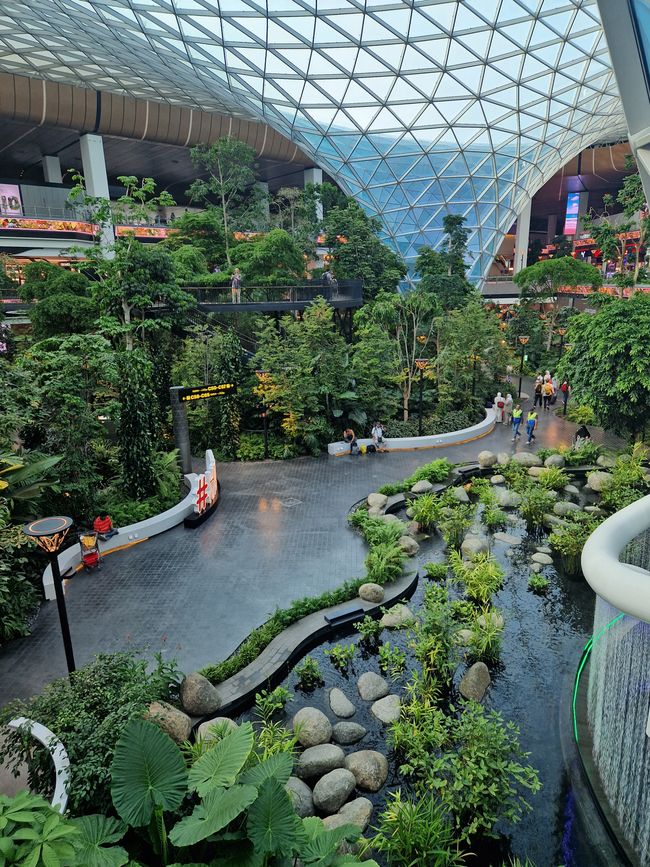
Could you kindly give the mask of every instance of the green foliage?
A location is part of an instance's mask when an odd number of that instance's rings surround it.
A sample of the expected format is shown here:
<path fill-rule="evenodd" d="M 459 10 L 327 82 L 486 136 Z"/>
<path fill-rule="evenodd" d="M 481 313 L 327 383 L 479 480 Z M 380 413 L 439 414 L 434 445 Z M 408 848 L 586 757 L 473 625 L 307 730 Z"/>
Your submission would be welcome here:
<path fill-rule="evenodd" d="M 366 557 L 364 562 L 367 580 L 382 585 L 396 580 L 401 576 L 406 555 L 400 546 L 394 543 L 383 542 L 373 546 Z"/>
<path fill-rule="evenodd" d="M 120 841 L 126 832 L 126 825 L 116 819 L 96 814 L 73 819 L 70 824 L 79 832 L 72 840 L 78 864 L 88 867 L 122 867 L 129 862 L 129 856 L 124 848 L 112 845 Z"/>
<path fill-rule="evenodd" d="M 24 867 L 55 867 L 62 863 L 72 864 L 75 851 L 72 845 L 78 830 L 68 823 L 58 810 L 54 810 L 42 799 L 23 790 L 13 799 L 0 794 L 0 863 L 4 866 L 14 864 Z"/>
<path fill-rule="evenodd" d="M 529 577 L 527 586 L 529 590 L 537 595 L 546 595 L 550 587 L 550 581 L 546 578 L 538 574 L 534 573 Z"/>
<path fill-rule="evenodd" d="M 0 498 L 0 646 L 11 639 L 28 634 L 28 619 L 36 607 L 39 597 L 36 588 L 42 565 L 33 545 L 20 528 L 9 523 L 9 511 L 5 501 Z"/>
<path fill-rule="evenodd" d="M 430 493 L 424 493 L 412 500 L 410 506 L 411 518 L 424 530 L 428 529 L 439 519 L 441 507 L 440 500 Z"/>
<path fill-rule="evenodd" d="M 376 832 L 370 843 L 370 847 L 383 855 L 390 867 L 440 867 L 459 867 L 465 863 L 465 858 L 459 847 L 444 810 L 436 799 L 430 795 L 414 799 L 404 799 L 400 789 L 390 793 L 388 802 L 380 815 Z"/>
<path fill-rule="evenodd" d="M 350 372 L 355 384 L 356 404 L 360 412 L 364 414 L 370 423 L 379 415 L 384 419 L 392 419 L 398 410 L 399 402 L 399 392 L 397 387 L 399 371 L 394 342 L 389 334 L 375 322 L 369 320 L 355 329 L 355 342 L 351 347 Z M 399 435 L 392 432 L 394 422 L 389 421 L 388 426 L 393 436 Z"/>
<path fill-rule="evenodd" d="M 417 481 L 428 481 L 431 483 L 440 483 L 446 481 L 452 466 L 446 458 L 437 459 L 420 467 L 410 476 L 404 480 L 404 485 L 408 488 L 412 487 Z"/>
<path fill-rule="evenodd" d="M 467 409 L 459 409 L 437 412 L 433 414 L 423 416 L 422 427 L 422 435 L 427 436 L 461 430 L 473 426 L 483 417 L 483 412 L 471 407 Z M 387 434 L 391 437 L 413 437 L 419 435 L 419 419 L 415 416 L 406 421 L 399 419 L 391 419 L 387 424 Z"/>
<path fill-rule="evenodd" d="M 520 513 L 525 520 L 529 531 L 538 530 L 541 525 L 543 519 L 543 515 L 551 511 L 554 501 L 550 493 L 546 489 L 538 485 L 530 484 L 520 491 L 522 499 L 521 503 L 518 509 Z"/>
<path fill-rule="evenodd" d="M 472 633 L 468 647 L 470 660 L 475 661 L 482 661 L 488 664 L 498 661 L 501 651 L 503 627 L 498 619 L 500 616 L 498 610 L 484 604 L 480 611 L 475 611 L 468 625 Z"/>
<path fill-rule="evenodd" d="M 285 687 L 279 686 L 271 691 L 265 690 L 255 695 L 255 713 L 262 719 L 268 721 L 277 713 L 284 710 L 285 705 L 294 697 Z"/>
<path fill-rule="evenodd" d="M 187 785 L 191 791 L 195 791 L 202 797 L 213 789 L 232 786 L 247 760 L 253 748 L 254 733 L 250 722 L 246 722 L 230 731 L 219 741 L 194 763 L 187 778 Z"/>
<path fill-rule="evenodd" d="M 320 667 L 317 661 L 308 655 L 293 669 L 298 677 L 298 684 L 305 690 L 312 690 L 324 683 Z"/>
<path fill-rule="evenodd" d="M 437 581 L 443 581 L 447 578 L 449 569 L 447 562 L 437 563 L 426 563 L 424 567 L 427 577 L 432 580 Z"/>
<path fill-rule="evenodd" d="M 482 514 L 482 519 L 486 527 L 491 531 L 504 527 L 507 522 L 507 514 L 496 505 L 490 505 L 485 508 Z"/>
<path fill-rule="evenodd" d="M 303 277 L 305 266 L 302 250 L 296 241 L 285 230 L 275 228 L 269 232 L 238 244 L 231 251 L 232 258 L 240 268 L 247 282 L 253 284 L 264 278 L 271 278 L 275 282 L 282 283 Z"/>
<path fill-rule="evenodd" d="M 478 554 L 469 562 L 464 561 L 456 550 L 449 553 L 449 560 L 455 579 L 463 584 L 469 598 L 483 605 L 488 604 L 492 596 L 501 588 L 504 577 L 503 569 L 492 555 L 487 553 Z"/>
<path fill-rule="evenodd" d="M 200 249 L 192 244 L 184 244 L 174 248 L 171 253 L 176 279 L 181 283 L 192 282 L 194 277 L 208 273 L 208 265 L 206 257 Z"/>
<path fill-rule="evenodd" d="M 544 489 L 558 491 L 565 487 L 570 481 L 569 477 L 565 471 L 557 467 L 543 467 L 538 476 L 538 482 Z"/>
<path fill-rule="evenodd" d="M 567 574 L 575 576 L 579 575 L 581 571 L 580 559 L 583 547 L 588 538 L 600 522 L 596 519 L 583 513 L 574 513 L 569 521 L 565 519 L 566 525 L 555 528 L 549 537 L 549 545 L 560 554 L 564 570 Z"/>
<path fill-rule="evenodd" d="M 414 269 L 421 275 L 421 284 L 424 289 L 437 297 L 442 308 L 448 310 L 462 307 L 475 290 L 466 277 L 467 240 L 469 233 L 464 227 L 465 217 L 458 215 L 446 214 L 443 218 L 443 225 L 446 235 L 447 251 L 437 252 L 425 246 L 419 250 Z"/>
<path fill-rule="evenodd" d="M 329 649 L 324 651 L 325 655 L 329 656 L 333 664 L 341 671 L 345 672 L 355 657 L 356 647 L 353 643 L 348 645 L 340 644 L 336 644 Z"/>
<path fill-rule="evenodd" d="M 389 642 L 385 642 L 379 648 L 379 666 L 383 672 L 387 674 L 393 680 L 399 678 L 404 671 L 406 666 L 406 653 L 396 646 L 392 646 Z"/>
<path fill-rule="evenodd" d="M 595 424 L 596 420 L 594 411 L 591 407 L 584 404 L 569 403 L 567 408 L 566 419 L 579 425 L 584 425 Z M 561 408 L 555 411 L 558 414 L 562 414 L 562 410 Z"/>
<path fill-rule="evenodd" d="M 192 212 L 188 211 L 178 216 L 172 221 L 171 226 L 175 231 L 169 234 L 163 243 L 173 251 L 174 260 L 176 260 L 175 252 L 178 248 L 188 246 L 202 253 L 210 270 L 216 265 L 222 265 L 225 258 L 225 244 L 222 224 L 219 212 L 213 207 L 208 207 L 204 210 L 199 212 Z M 229 275 L 223 275 L 228 285 L 230 281 Z M 192 276 L 196 278 L 198 272 L 194 271 Z"/>
<path fill-rule="evenodd" d="M 383 630 L 380 620 L 375 619 L 369 615 L 365 615 L 363 619 L 354 624 L 360 636 L 362 641 L 367 644 L 371 644 L 376 641 L 377 641 Z"/>
<path fill-rule="evenodd" d="M 466 532 L 471 525 L 474 512 L 473 506 L 469 504 L 460 504 L 456 501 L 455 505 L 451 505 L 451 501 L 449 501 L 446 510 L 441 512 L 441 516 L 438 526 L 448 548 L 456 550 L 460 548 Z"/>
<path fill-rule="evenodd" d="M 119 353 L 118 366 L 120 381 L 120 397 L 121 405 L 119 438 L 120 454 L 123 470 L 123 479 L 126 491 L 133 499 L 145 499 L 156 491 L 154 436 L 154 420 L 151 407 L 152 375 L 151 364 L 142 351 L 136 351 Z"/>
<path fill-rule="evenodd" d="M 260 461 L 264 459 L 264 439 L 263 434 L 242 434 L 239 435 L 239 444 L 237 448 L 236 455 L 237 460 L 242 461 Z M 281 441 L 277 436 L 269 435 L 269 442 L 268 451 L 270 459 L 275 460 L 285 460 L 293 458 L 298 455 L 298 450 L 294 447 Z"/>
<path fill-rule="evenodd" d="M 396 543 L 403 534 L 404 529 L 402 523 L 390 522 L 386 521 L 381 518 L 371 517 L 365 508 L 359 508 L 348 516 L 348 520 L 351 525 L 360 531 L 364 538 L 371 547 L 380 544 L 386 544 L 390 545 Z"/>
<path fill-rule="evenodd" d="M 64 743 L 70 760 L 69 807 L 74 814 L 108 810 L 110 806 L 109 785 L 109 768 L 116 744 L 130 720 L 142 717 L 150 702 L 174 699 L 177 687 L 175 670 L 159 660 L 151 673 L 147 672 L 147 663 L 129 652 L 100 656 L 71 676 L 52 682 L 41 695 L 26 701 L 14 701 L 3 709 L 1 719 L 5 721 L 17 716 L 36 719 L 51 730 Z M 51 790 L 51 759 L 47 749 L 34 746 L 34 741 L 25 731 L 8 730 L 0 749 L 0 761 L 8 762 L 13 766 L 23 761 L 28 764 L 30 788 L 45 794 Z"/>

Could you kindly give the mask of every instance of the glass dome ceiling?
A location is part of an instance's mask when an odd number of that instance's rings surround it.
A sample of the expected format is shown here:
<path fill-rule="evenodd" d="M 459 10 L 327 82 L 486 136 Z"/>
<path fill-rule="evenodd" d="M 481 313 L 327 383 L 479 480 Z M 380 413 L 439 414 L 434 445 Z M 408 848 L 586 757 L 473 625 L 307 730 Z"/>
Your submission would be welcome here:
<path fill-rule="evenodd" d="M 264 121 L 292 139 L 384 225 L 387 240 L 410 261 L 421 245 L 441 243 L 443 215 L 449 211 L 467 216 L 475 277 L 485 272 L 523 202 L 580 149 L 627 132 L 595 0 L 291 0 L 35 0 L 0 0 L 0 69 Z"/>

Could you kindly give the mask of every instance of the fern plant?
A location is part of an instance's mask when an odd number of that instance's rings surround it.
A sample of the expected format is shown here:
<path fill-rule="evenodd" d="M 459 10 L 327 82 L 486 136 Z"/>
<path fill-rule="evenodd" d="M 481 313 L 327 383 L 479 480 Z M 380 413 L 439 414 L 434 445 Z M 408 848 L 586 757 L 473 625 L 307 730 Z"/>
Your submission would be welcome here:
<path fill-rule="evenodd" d="M 568 474 L 560 468 L 556 467 L 545 467 L 540 472 L 538 476 L 538 483 L 543 487 L 548 490 L 558 491 L 565 487 L 570 481 Z"/>
<path fill-rule="evenodd" d="M 486 553 L 475 555 L 471 561 L 467 562 L 463 561 L 459 553 L 455 551 L 450 553 L 450 562 L 454 576 L 459 581 L 464 584 L 468 596 L 473 600 L 483 605 L 489 602 L 493 594 L 501 588 L 504 577 L 503 569 L 492 555 Z"/>
<path fill-rule="evenodd" d="M 396 580 L 401 576 L 406 555 L 404 551 L 395 543 L 380 543 L 372 548 L 365 559 L 365 564 L 367 580 L 382 585 Z"/>

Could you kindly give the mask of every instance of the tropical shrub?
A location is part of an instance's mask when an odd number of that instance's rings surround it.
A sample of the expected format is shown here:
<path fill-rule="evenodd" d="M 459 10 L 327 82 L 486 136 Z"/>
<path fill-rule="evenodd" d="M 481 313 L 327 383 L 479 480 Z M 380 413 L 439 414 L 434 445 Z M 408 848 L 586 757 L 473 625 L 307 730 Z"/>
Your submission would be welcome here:
<path fill-rule="evenodd" d="M 471 526 L 474 510 L 473 506 L 469 504 L 447 505 L 446 510 L 442 510 L 438 525 L 439 529 L 448 548 L 453 549 L 459 549 L 463 541 L 467 529 Z"/>
<path fill-rule="evenodd" d="M 440 483 L 446 480 L 452 467 L 451 463 L 446 458 L 435 460 L 418 468 L 413 474 L 404 480 L 405 487 L 410 489 L 415 484 L 419 481 L 428 481 L 432 483 Z"/>
<path fill-rule="evenodd" d="M 548 513 L 552 508 L 554 500 L 550 493 L 544 488 L 538 485 L 530 484 L 521 491 L 521 503 L 519 507 L 519 512 L 526 521 L 527 529 L 531 532 L 537 531 L 541 526 L 544 514 Z"/>
<path fill-rule="evenodd" d="M 532 573 L 528 580 L 528 589 L 537 595 L 546 595 L 550 587 L 550 581 L 546 578 L 538 574 Z"/>
<path fill-rule="evenodd" d="M 40 597 L 36 587 L 42 565 L 35 546 L 30 542 L 19 527 L 10 524 L 8 509 L 0 498 L 0 645 L 14 638 L 27 635 L 29 618 L 36 608 Z"/>
<path fill-rule="evenodd" d="M 482 661 L 488 664 L 496 662 L 499 658 L 501 651 L 503 627 L 498 619 L 499 614 L 497 610 L 484 605 L 480 611 L 476 611 L 468 624 L 472 634 L 468 646 L 468 657 L 473 661 Z"/>
<path fill-rule="evenodd" d="M 544 489 L 559 491 L 569 483 L 570 479 L 566 472 L 557 467 L 544 467 L 539 474 L 538 478 L 538 482 Z"/>
<path fill-rule="evenodd" d="M 261 719 L 267 721 L 271 719 L 277 713 L 284 710 L 285 706 L 293 697 L 291 693 L 284 687 L 279 686 L 271 691 L 265 690 L 255 695 L 255 714 Z"/>
<path fill-rule="evenodd" d="M 236 459 L 240 461 L 260 461 L 264 459 L 264 438 L 263 434 L 255 433 L 242 433 L 239 437 L 239 443 L 236 452 Z M 298 449 L 292 445 L 284 442 L 275 435 L 269 434 L 268 450 L 269 457 L 274 460 L 284 460 L 296 457 L 299 453 Z"/>
<path fill-rule="evenodd" d="M 364 561 L 366 570 L 367 580 L 382 585 L 396 580 L 401 576 L 406 555 L 404 551 L 396 544 L 383 542 L 374 546 L 370 551 Z"/>
<path fill-rule="evenodd" d="M 312 690 L 324 683 L 321 671 L 317 661 L 308 655 L 303 661 L 294 668 L 295 672 L 298 677 L 298 684 L 305 690 Z"/>
<path fill-rule="evenodd" d="M 388 674 L 391 679 L 396 679 L 403 673 L 406 666 L 406 653 L 399 648 L 390 644 L 390 642 L 384 642 L 379 649 L 379 666 L 384 673 Z"/>
<path fill-rule="evenodd" d="M 423 529 L 429 529 L 438 519 L 440 515 L 440 500 L 430 493 L 425 493 L 415 498 L 410 505 L 410 516 Z"/>
<path fill-rule="evenodd" d="M 445 580 L 448 574 L 449 568 L 447 562 L 437 563 L 426 563 L 424 567 L 427 577 L 434 581 L 441 581 Z"/>
<path fill-rule="evenodd" d="M 367 644 L 371 644 L 377 640 L 383 630 L 380 620 L 374 618 L 369 615 L 365 615 L 363 619 L 355 623 L 355 627 L 359 633 L 361 640 Z"/>
<path fill-rule="evenodd" d="M 485 508 L 482 514 L 482 520 L 488 530 L 493 531 L 505 526 L 507 522 L 507 515 L 502 509 L 495 505 L 490 505 Z"/>
<path fill-rule="evenodd" d="M 503 570 L 492 554 L 487 553 L 477 554 L 468 562 L 464 561 L 458 552 L 454 551 L 449 555 L 450 563 L 455 579 L 463 584 L 469 598 L 483 605 L 489 602 L 493 594 L 501 588 L 504 576 Z"/>
<path fill-rule="evenodd" d="M 337 644 L 331 648 L 324 651 L 325 655 L 329 656 L 333 664 L 341 671 L 345 672 L 354 658 L 356 648 L 354 644 L 345 645 L 341 644 Z"/>
<path fill-rule="evenodd" d="M 78 832 L 74 825 L 67 822 L 58 810 L 54 809 L 43 799 L 26 791 L 22 791 L 12 798 L 0 794 L 0 865 L 25 865 L 25 867 L 48 867 L 61 864 L 84 864 L 74 858 L 75 852 L 73 841 Z M 125 865 L 126 859 L 118 863 Z"/>
<path fill-rule="evenodd" d="M 394 545 L 404 533 L 404 526 L 402 523 L 390 522 L 378 518 L 368 517 L 361 529 L 362 534 L 370 546 L 383 545 Z"/>
<path fill-rule="evenodd" d="M 576 576 L 581 573 L 581 564 L 580 560 L 583 547 L 588 538 L 598 525 L 599 521 L 585 514 L 578 513 L 564 526 L 556 527 L 549 537 L 549 544 L 560 555 L 564 571 L 569 575 Z"/>

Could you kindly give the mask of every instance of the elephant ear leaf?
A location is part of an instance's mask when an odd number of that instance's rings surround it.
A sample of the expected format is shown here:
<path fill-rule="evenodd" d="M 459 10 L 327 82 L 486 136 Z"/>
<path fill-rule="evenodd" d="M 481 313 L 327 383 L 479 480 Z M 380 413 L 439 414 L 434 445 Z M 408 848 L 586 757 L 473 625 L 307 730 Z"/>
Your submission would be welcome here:
<path fill-rule="evenodd" d="M 323 827 L 320 831 L 311 837 L 306 845 L 300 849 L 300 858 L 305 864 L 324 865 L 333 863 L 336 855 L 337 850 L 343 841 L 353 842 L 359 838 L 361 832 L 358 826 L 348 824 L 332 830 L 328 830 Z M 350 855 L 346 859 L 350 861 Z"/>
<path fill-rule="evenodd" d="M 197 793 L 202 797 L 214 788 L 231 786 L 251 753 L 253 742 L 253 730 L 250 722 L 246 722 L 230 732 L 212 747 L 194 763 L 189 773 L 189 788 Z"/>
<path fill-rule="evenodd" d="M 79 833 L 72 841 L 77 855 L 77 861 L 85 867 L 122 867 L 129 862 L 129 856 L 124 848 L 106 844 L 114 844 L 121 840 L 127 829 L 125 824 L 116 819 L 102 815 L 96 814 L 72 819 L 71 823 L 78 829 Z"/>
<path fill-rule="evenodd" d="M 192 814 L 178 822 L 171 831 L 169 837 L 174 846 L 183 847 L 190 846 L 205 839 L 223 829 L 256 799 L 258 793 L 255 787 L 247 785 L 233 787 L 227 790 L 223 788 L 213 788 L 195 808 Z"/>
<path fill-rule="evenodd" d="M 178 809 L 186 793 L 187 787 L 187 771 L 183 757 L 177 745 L 156 724 L 140 719 L 129 722 L 116 746 L 111 769 L 111 791 L 113 803 L 120 817 L 131 826 L 140 827 L 149 823 L 155 808 L 171 811 Z"/>
<path fill-rule="evenodd" d="M 283 785 L 285 785 L 289 779 L 293 766 L 293 758 L 291 754 L 286 752 L 282 752 L 271 756 L 262 762 L 254 766 L 245 772 L 240 779 L 240 782 L 252 785 L 259 787 L 266 779 L 275 779 Z"/>
<path fill-rule="evenodd" d="M 285 856 L 290 855 L 295 847 L 304 841 L 302 824 L 295 813 L 288 793 L 277 780 L 268 779 L 260 786 L 258 798 L 249 809 L 247 824 L 248 835 L 258 853 Z"/>

